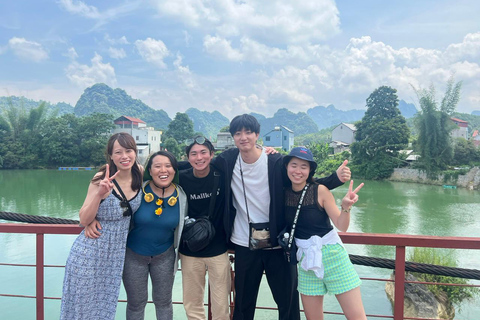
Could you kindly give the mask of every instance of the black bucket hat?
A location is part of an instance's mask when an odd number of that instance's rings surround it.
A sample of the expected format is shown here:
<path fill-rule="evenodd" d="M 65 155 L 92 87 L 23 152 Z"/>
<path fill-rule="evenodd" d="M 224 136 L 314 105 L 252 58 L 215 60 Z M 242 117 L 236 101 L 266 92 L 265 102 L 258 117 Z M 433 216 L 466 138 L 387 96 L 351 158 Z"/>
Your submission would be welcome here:
<path fill-rule="evenodd" d="M 309 162 L 310 164 L 310 172 L 314 173 L 317 167 L 317 163 L 314 160 L 312 152 L 308 148 L 304 147 L 296 147 L 291 150 L 289 154 L 283 158 L 283 162 L 285 166 L 288 164 L 291 159 L 291 158 L 295 157 Z"/>

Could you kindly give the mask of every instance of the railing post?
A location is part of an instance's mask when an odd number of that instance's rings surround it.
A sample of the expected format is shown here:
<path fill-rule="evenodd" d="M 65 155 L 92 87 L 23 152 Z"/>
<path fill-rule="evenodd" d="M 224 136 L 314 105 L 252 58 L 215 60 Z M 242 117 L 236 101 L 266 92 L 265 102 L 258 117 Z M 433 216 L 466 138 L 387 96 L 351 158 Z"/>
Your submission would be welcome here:
<path fill-rule="evenodd" d="M 36 238 L 36 310 L 37 320 L 44 320 L 44 234 L 37 233 Z"/>
<path fill-rule="evenodd" d="M 405 271 L 405 246 L 396 246 L 395 271 L 395 280 L 394 309 L 394 320 L 403 320 L 404 310 Z"/>

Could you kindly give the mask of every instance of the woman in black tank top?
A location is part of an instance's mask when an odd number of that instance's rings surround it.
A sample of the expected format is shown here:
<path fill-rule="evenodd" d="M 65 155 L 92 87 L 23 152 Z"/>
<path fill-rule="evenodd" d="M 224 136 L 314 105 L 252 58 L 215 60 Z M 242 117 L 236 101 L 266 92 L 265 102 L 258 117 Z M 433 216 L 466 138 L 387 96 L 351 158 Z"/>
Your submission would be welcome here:
<path fill-rule="evenodd" d="M 346 232 L 349 226 L 351 206 L 358 200 L 357 192 L 363 187 L 363 183 L 353 190 L 353 179 L 350 183 L 348 191 L 342 200 L 341 211 L 336 205 L 333 195 L 325 186 L 314 183 L 312 179 L 317 165 L 310 150 L 304 147 L 296 147 L 283 159 L 291 185 L 285 192 L 286 218 L 289 225 L 293 225 L 300 201 L 302 202 L 295 224 L 294 236 L 298 249 L 298 291 L 300 292 L 307 320 L 319 319 L 323 320 L 323 297 L 327 292 L 334 293 L 342 308 L 347 319 L 366 320 L 366 317 L 360 293 L 360 280 L 352 265 L 337 233 L 332 224 L 341 231 Z"/>

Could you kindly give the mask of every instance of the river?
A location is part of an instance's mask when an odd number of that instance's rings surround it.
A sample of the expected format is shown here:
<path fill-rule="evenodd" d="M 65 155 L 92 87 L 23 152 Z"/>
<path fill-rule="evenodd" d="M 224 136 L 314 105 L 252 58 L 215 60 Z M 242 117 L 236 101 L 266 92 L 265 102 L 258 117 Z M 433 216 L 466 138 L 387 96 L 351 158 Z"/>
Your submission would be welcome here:
<path fill-rule="evenodd" d="M 445 189 L 440 186 L 435 186 L 384 181 L 366 181 L 365 187 L 359 192 L 360 200 L 352 210 L 350 232 L 389 233 L 421 235 L 478 237 L 480 228 L 480 192 L 461 189 Z M 89 181 L 95 172 L 87 171 L 24 170 L 4 171 L 0 170 L 0 211 L 4 211 L 73 219 L 78 219 L 78 211 L 84 200 Z M 0 234 L 0 263 L 35 264 L 35 235 Z M 0 293 L 26 295 L 35 295 L 35 269 L 28 267 L 0 266 Z M 384 290 L 384 282 L 364 281 L 362 287 L 362 295 L 367 314 L 392 314 L 392 309 Z M 35 319 L 35 299 L 0 297 L 0 319 L 15 320 Z M 45 235 L 45 264 L 54 265 L 64 265 L 75 236 L 67 235 Z M 45 272 L 45 297 L 61 297 L 63 268 L 47 268 Z M 376 257 L 394 258 L 394 247 L 349 245 L 346 247 L 350 253 Z M 459 267 L 476 269 L 480 269 L 480 252 L 472 250 L 448 250 L 458 259 Z M 477 319 L 480 312 L 480 296 L 474 301 L 463 303 L 459 311 L 457 307 L 456 319 Z M 384 269 L 355 266 L 361 277 L 389 278 L 391 271 Z M 59 300 L 45 300 L 46 319 L 58 319 L 60 304 Z M 258 306 L 274 306 L 268 286 L 263 282 L 259 296 Z M 341 311 L 334 297 L 327 296 L 325 300 L 325 311 Z M 174 288 L 174 301 L 180 301 L 182 297 L 181 288 L 181 274 L 177 273 Z M 255 319 L 276 319 L 276 312 L 258 310 Z M 182 305 L 174 305 L 174 319 L 186 319 Z M 116 320 L 125 319 L 125 303 L 120 303 L 117 312 Z M 338 203 L 345 193 L 347 187 L 343 186 L 333 191 Z M 148 304 L 145 319 L 154 319 L 153 305 Z M 328 316 L 327 319 L 345 319 L 339 316 Z M 125 300 L 125 293 L 122 286 L 120 298 Z M 471 283 L 480 284 L 477 280 Z M 354 181 L 356 185 L 361 181 Z"/>

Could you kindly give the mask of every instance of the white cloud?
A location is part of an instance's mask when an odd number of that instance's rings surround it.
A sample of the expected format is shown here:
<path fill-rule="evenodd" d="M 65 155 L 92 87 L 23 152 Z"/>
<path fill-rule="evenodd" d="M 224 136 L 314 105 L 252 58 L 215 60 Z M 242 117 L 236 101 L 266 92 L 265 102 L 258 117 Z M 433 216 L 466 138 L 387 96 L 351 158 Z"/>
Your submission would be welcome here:
<path fill-rule="evenodd" d="M 127 40 L 126 36 L 123 36 L 117 39 L 112 38 L 108 35 L 110 34 L 105 34 L 104 37 L 104 39 L 108 44 L 113 45 L 125 45 L 129 44 L 128 40 Z"/>
<path fill-rule="evenodd" d="M 63 7 L 66 11 L 73 14 L 77 14 L 86 17 L 86 18 L 97 19 L 101 18 L 101 15 L 96 7 L 85 4 L 83 1 L 63 0 L 59 0 L 58 2 L 62 8 Z"/>
<path fill-rule="evenodd" d="M 204 42 L 203 44 L 206 51 L 210 54 L 214 56 L 228 60 L 235 61 L 239 61 L 243 59 L 242 55 L 239 51 L 232 48 L 230 41 L 226 40 L 227 39 L 217 37 L 213 37 L 209 35 L 204 38 Z"/>
<path fill-rule="evenodd" d="M 480 32 L 476 33 L 470 33 L 466 35 L 461 43 L 457 43 L 449 45 L 444 55 L 449 59 L 455 61 L 467 59 L 475 59 L 480 60 Z"/>
<path fill-rule="evenodd" d="M 253 0 L 236 1 L 232 0 L 214 0 L 206 2 L 199 0 L 169 1 L 155 0 L 159 14 L 177 19 L 194 28 L 200 28 L 209 33 L 213 33 L 221 37 L 232 37 L 243 36 L 267 43 L 305 43 L 322 41 L 339 33 L 340 22 L 338 10 L 333 0 L 302 0 L 291 2 L 280 0 L 261 1 Z"/>
<path fill-rule="evenodd" d="M 68 50 L 68 52 L 64 55 L 70 58 L 72 60 L 76 60 L 78 57 L 78 55 L 74 47 L 70 47 Z"/>
<path fill-rule="evenodd" d="M 14 54 L 23 60 L 38 62 L 48 59 L 48 54 L 39 43 L 31 41 L 25 40 L 27 39 L 14 37 L 9 40 L 8 46 L 14 53 Z"/>
<path fill-rule="evenodd" d="M 126 57 L 126 54 L 124 49 L 123 48 L 119 48 L 109 47 L 109 54 L 111 58 L 118 59 L 122 59 Z"/>
<path fill-rule="evenodd" d="M 157 66 L 161 68 L 165 68 L 167 67 L 163 60 L 170 54 L 165 44 L 161 40 L 157 40 L 150 38 L 145 39 L 147 40 L 136 40 L 135 45 L 139 53 L 144 60 Z"/>
<path fill-rule="evenodd" d="M 95 56 L 91 60 L 91 66 L 81 64 L 76 61 L 72 61 L 66 69 L 66 74 L 70 81 L 80 87 L 85 88 L 93 85 L 93 84 L 101 82 L 114 87 L 116 86 L 116 77 L 114 68 L 108 63 L 102 63 L 102 57 L 95 52 Z"/>

